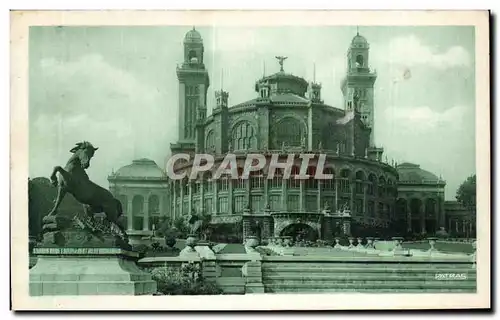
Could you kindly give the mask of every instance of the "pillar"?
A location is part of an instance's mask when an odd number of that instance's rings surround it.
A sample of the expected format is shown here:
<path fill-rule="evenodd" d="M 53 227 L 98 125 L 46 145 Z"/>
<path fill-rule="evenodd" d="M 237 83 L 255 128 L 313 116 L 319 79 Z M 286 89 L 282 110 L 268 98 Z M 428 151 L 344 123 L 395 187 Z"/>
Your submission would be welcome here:
<path fill-rule="evenodd" d="M 412 230 L 412 215 L 411 211 L 410 202 L 408 199 L 404 199 L 406 200 L 406 211 L 407 217 L 408 231 L 411 232 Z"/>
<path fill-rule="evenodd" d="M 281 203 L 282 203 L 281 207 L 282 211 L 286 212 L 288 211 L 287 200 L 287 186 L 286 184 L 288 179 L 283 178 L 282 181 L 282 194 Z M 292 177 L 288 178 L 291 179 L 291 178 Z"/>
<path fill-rule="evenodd" d="M 219 208 L 218 193 L 218 188 L 217 179 L 212 179 L 213 186 L 213 197 L 212 201 L 213 211 L 215 214 L 216 216 L 219 212 Z"/>
<path fill-rule="evenodd" d="M 184 211 L 184 186 L 186 182 L 187 181 L 181 180 L 179 181 L 180 189 L 180 199 L 179 210 L 180 216 L 184 216 L 186 214 Z"/>
<path fill-rule="evenodd" d="M 233 196 L 233 179 L 229 179 L 228 177 L 228 208 L 229 214 L 233 214 L 234 213 Z"/>
<path fill-rule="evenodd" d="M 133 200 L 133 196 L 129 197 L 127 205 L 127 229 L 129 230 L 133 230 L 133 204 L 132 206 Z"/>
<path fill-rule="evenodd" d="M 355 180 L 354 180 L 350 177 L 349 179 L 350 193 L 349 208 L 352 215 L 355 211 L 354 208 L 355 190 Z"/>
<path fill-rule="evenodd" d="M 339 185 L 339 181 L 337 175 L 337 173 L 334 178 L 335 179 L 334 184 L 335 182 L 335 207 L 333 209 L 336 211 L 334 212 L 338 212 L 338 201 Z"/>
<path fill-rule="evenodd" d="M 172 211 L 171 218 L 175 220 L 177 215 L 177 190 L 176 188 L 177 180 L 172 180 L 171 186 L 172 186 L 173 199 Z"/>
<path fill-rule="evenodd" d="M 426 206 L 424 201 L 421 201 L 420 214 L 421 232 L 423 234 L 427 233 L 426 232 Z"/>
<path fill-rule="evenodd" d="M 367 188 L 368 186 L 366 181 L 364 181 L 363 184 L 363 211 L 362 213 L 365 218 L 367 215 L 366 213 L 368 212 L 367 207 Z"/>
<path fill-rule="evenodd" d="M 300 185 L 299 186 L 299 210 L 303 212 L 306 211 L 305 204 L 305 181 L 307 180 L 301 179 L 299 181 Z"/>
<path fill-rule="evenodd" d="M 323 180 L 318 180 L 317 197 L 317 207 L 319 212 L 321 211 L 322 207 L 322 186 Z"/>
<path fill-rule="evenodd" d="M 193 211 L 193 199 L 192 184 L 193 186 L 192 180 L 188 180 L 188 213 L 186 214 L 191 214 Z"/>
<path fill-rule="evenodd" d="M 265 216 L 263 220 L 262 238 L 265 239 L 267 239 L 273 236 L 272 220 L 271 211 L 271 210 L 267 208 L 263 211 L 265 212 Z"/>
<path fill-rule="evenodd" d="M 200 195 L 200 208 L 202 208 L 202 214 L 207 214 L 208 208 L 205 208 L 205 200 L 204 196 L 205 192 L 204 188 L 205 186 L 205 181 L 203 176 L 202 175 L 200 186 L 201 186 Z"/>
<path fill-rule="evenodd" d="M 143 230 L 145 231 L 149 231 L 149 194 L 145 196 L 145 197 L 143 205 L 144 216 L 143 223 Z"/>

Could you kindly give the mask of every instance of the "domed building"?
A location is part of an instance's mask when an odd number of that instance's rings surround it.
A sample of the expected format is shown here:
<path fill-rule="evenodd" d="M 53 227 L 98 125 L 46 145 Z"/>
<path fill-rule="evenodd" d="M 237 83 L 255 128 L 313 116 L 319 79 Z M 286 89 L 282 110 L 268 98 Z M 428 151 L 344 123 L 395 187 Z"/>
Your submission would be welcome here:
<path fill-rule="evenodd" d="M 108 179 L 110 190 L 122 204 L 123 210 L 127 218 L 127 234 L 140 236 L 152 234 L 152 230 L 158 226 L 159 220 L 161 215 L 167 215 L 169 210 L 167 186 L 169 182 L 166 174 L 155 162 L 149 159 L 138 159 L 114 172 L 109 175 Z"/>
<path fill-rule="evenodd" d="M 475 222 L 465 223 L 464 212 L 454 203 L 445 205 L 444 196 L 445 181 L 416 164 L 408 163 L 397 164 L 384 161 L 384 150 L 376 145 L 374 134 L 374 85 L 378 76 L 369 66 L 369 43 L 362 35 L 356 34 L 348 47 L 346 59 L 346 73 L 339 88 L 343 96 L 343 105 L 339 107 L 329 106 L 322 98 L 322 85 L 285 72 L 286 57 L 276 57 L 279 68 L 276 73 L 255 80 L 255 98 L 229 106 L 229 92 L 221 90 L 215 92 L 216 103 L 211 114 L 207 115 L 207 90 L 210 85 L 209 73 L 205 67 L 203 38 L 194 27 L 185 35 L 183 63 L 176 70 L 179 86 L 178 120 L 179 124 L 178 141 L 170 145 L 172 154 L 188 153 L 191 161 L 176 161 L 175 171 L 183 171 L 190 175 L 195 154 L 211 154 L 215 161 L 214 169 L 197 175 L 197 179 L 171 180 L 152 160 L 142 159 L 136 160 L 109 176 L 110 189 L 122 203 L 128 219 L 128 234 L 150 235 L 160 215 L 167 215 L 172 219 L 187 218 L 192 214 L 210 214 L 214 225 L 242 225 L 243 236 L 256 233 L 263 238 L 301 233 L 311 238 L 331 239 L 335 235 L 350 233 L 352 227 L 354 235 L 368 236 L 382 230 L 382 234 L 390 235 L 407 233 L 432 234 L 440 228 L 469 230 Z M 294 156 L 291 179 L 283 179 L 283 170 L 278 169 L 272 179 L 267 176 L 270 159 L 276 154 L 279 162 L 286 162 L 290 154 L 308 154 L 310 158 L 307 173 L 313 177 L 305 180 L 293 179 L 299 173 L 302 159 Z M 227 154 L 235 154 L 239 178 L 233 179 L 229 176 L 213 179 L 215 172 Z M 264 155 L 267 162 L 262 170 L 251 173 L 249 179 L 241 179 L 248 153 Z M 319 155 L 325 155 L 323 173 L 333 175 L 333 179 L 313 179 L 314 174 L 321 162 Z M 451 214 L 444 210 L 449 207 Z"/>
<path fill-rule="evenodd" d="M 396 166 L 399 174 L 398 189 L 397 211 L 400 218 L 406 225 L 407 231 L 411 233 L 424 233 L 433 234 L 445 225 L 444 191 L 446 183 L 443 179 L 428 171 L 421 169 L 419 165 L 411 163 L 403 163 Z"/>
<path fill-rule="evenodd" d="M 213 170 L 198 176 L 197 180 L 170 180 L 170 188 L 172 197 L 171 210 L 173 217 L 182 217 L 195 213 L 212 214 L 212 224 L 243 222 L 245 235 L 256 229 L 265 237 L 286 235 L 293 229 L 302 228 L 317 238 L 330 238 L 341 228 L 345 228 L 345 219 L 340 219 L 340 213 L 346 213 L 350 220 L 361 225 L 387 227 L 395 218 L 397 169 L 383 160 L 383 150 L 375 145 L 373 126 L 374 122 L 373 88 L 377 75 L 369 67 L 369 45 L 361 35 L 355 35 L 347 54 L 347 72 L 341 88 L 345 104 L 338 109 L 327 104 L 321 98 L 322 85 L 285 72 L 286 57 L 277 57 L 280 69 L 276 73 L 257 80 L 255 84 L 256 98 L 229 106 L 229 93 L 222 90 L 216 91 L 216 105 L 211 115 L 207 115 L 206 100 L 209 77 L 204 64 L 203 44 L 198 32 L 193 29 L 187 33 L 184 42 L 184 62 L 177 70 L 179 85 L 179 141 L 171 146 L 172 154 L 181 153 L 195 154 L 210 153 L 216 158 Z M 281 179 L 282 171 L 268 180 L 266 168 L 251 175 L 249 179 L 232 179 L 226 175 L 216 180 L 211 178 L 227 153 L 236 154 L 240 176 L 248 153 L 264 154 L 269 163 L 272 154 L 279 154 L 279 162 L 284 162 L 289 154 L 312 153 L 308 171 L 312 176 L 315 172 L 319 154 L 326 154 L 324 173 L 334 175 L 334 179 L 322 180 L 311 178 L 307 180 Z M 190 173 L 192 162 L 177 163 L 175 170 Z M 301 159 L 294 158 L 293 176 L 299 173 Z"/>

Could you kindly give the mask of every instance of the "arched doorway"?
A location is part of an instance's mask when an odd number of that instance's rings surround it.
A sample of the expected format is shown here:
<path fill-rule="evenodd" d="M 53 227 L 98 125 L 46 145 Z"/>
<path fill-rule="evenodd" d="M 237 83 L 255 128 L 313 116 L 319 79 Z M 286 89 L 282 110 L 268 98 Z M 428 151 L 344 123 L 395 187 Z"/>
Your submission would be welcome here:
<path fill-rule="evenodd" d="M 307 224 L 303 223 L 293 223 L 286 227 L 281 231 L 280 236 L 291 236 L 294 241 L 304 240 L 305 241 L 316 241 L 319 236 L 317 230 L 316 230 Z"/>

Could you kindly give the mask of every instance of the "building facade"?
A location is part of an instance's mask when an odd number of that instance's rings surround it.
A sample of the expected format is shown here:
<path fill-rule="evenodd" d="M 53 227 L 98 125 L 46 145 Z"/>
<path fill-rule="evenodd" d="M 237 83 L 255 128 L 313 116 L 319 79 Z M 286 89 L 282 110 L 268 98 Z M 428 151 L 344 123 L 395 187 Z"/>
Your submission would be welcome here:
<path fill-rule="evenodd" d="M 342 233 L 349 233 L 351 224 L 356 225 L 359 233 L 364 229 L 397 229 L 402 233 L 433 233 L 441 227 L 447 227 L 444 197 L 445 181 L 411 163 L 388 163 L 374 137 L 374 86 L 378 75 L 370 67 L 369 43 L 362 35 L 356 34 L 347 49 L 346 73 L 339 89 L 344 98 L 342 108 L 331 107 L 322 100 L 322 85 L 285 72 L 287 57 L 277 57 L 279 69 L 273 74 L 256 80 L 254 99 L 229 106 L 229 92 L 221 90 L 215 92 L 216 104 L 211 114 L 207 115 L 207 90 L 210 84 L 209 74 L 204 63 L 204 45 L 200 33 L 194 28 L 185 35 L 183 60 L 176 70 L 179 86 L 178 141 L 170 145 L 172 154 L 187 153 L 193 158 L 195 153 L 207 153 L 214 156 L 215 165 L 213 170 L 198 175 L 196 179 L 170 180 L 153 161 L 145 159 L 137 160 L 131 165 L 122 168 L 109 177 L 110 187 L 120 200 L 129 218 L 128 225 L 130 232 L 150 232 L 158 216 L 164 214 L 173 218 L 186 218 L 192 214 L 210 214 L 213 224 L 242 223 L 244 236 L 255 232 L 264 237 L 281 236 L 302 228 L 316 238 L 329 238 Z M 327 155 L 323 173 L 334 175 L 333 180 L 293 179 L 298 174 L 302 160 L 295 157 L 291 179 L 282 179 L 283 171 L 278 170 L 272 180 L 267 177 L 267 167 L 273 154 L 277 154 L 280 162 L 286 162 L 288 154 L 311 154 L 307 174 L 314 175 L 320 154 Z M 249 179 L 241 179 L 246 157 L 250 152 L 265 155 L 267 163 L 263 170 L 251 173 Z M 216 169 L 228 153 L 236 155 L 238 180 L 224 175 L 219 179 L 212 179 Z M 177 161 L 175 171 L 185 171 L 190 176 L 193 163 Z"/>

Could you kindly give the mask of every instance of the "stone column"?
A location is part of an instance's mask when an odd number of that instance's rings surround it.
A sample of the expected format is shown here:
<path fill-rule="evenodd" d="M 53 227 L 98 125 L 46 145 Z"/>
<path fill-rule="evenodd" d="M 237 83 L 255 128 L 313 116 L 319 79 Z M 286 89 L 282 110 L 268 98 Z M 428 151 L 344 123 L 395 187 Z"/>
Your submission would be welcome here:
<path fill-rule="evenodd" d="M 440 221 L 440 226 L 445 226 L 445 218 L 446 218 L 444 206 L 444 195 L 442 195 L 439 199 L 439 203 Z"/>
<path fill-rule="evenodd" d="M 191 214 L 191 213 L 193 210 L 193 196 L 192 187 L 193 185 L 192 180 L 188 180 L 188 193 L 189 191 L 188 198 L 188 213 L 186 214 Z"/>
<path fill-rule="evenodd" d="M 143 207 L 144 214 L 143 217 L 144 217 L 143 222 L 143 230 L 145 231 L 149 231 L 149 195 L 146 195 L 144 200 Z"/>
<path fill-rule="evenodd" d="M 448 219 L 448 230 L 447 230 L 449 234 L 451 232 L 452 228 L 452 219 Z"/>
<path fill-rule="evenodd" d="M 251 235 L 251 219 L 252 219 L 250 210 L 247 208 L 245 208 L 244 211 L 242 219 L 243 229 L 243 243 L 245 243 L 246 238 Z"/>
<path fill-rule="evenodd" d="M 322 207 L 322 186 L 323 180 L 318 180 L 318 185 L 317 192 L 318 190 L 317 199 L 317 205 L 318 211 L 320 211 Z"/>
<path fill-rule="evenodd" d="M 177 190 L 176 188 L 177 180 L 172 180 L 172 184 L 171 182 L 172 188 L 173 197 L 172 212 L 171 217 L 174 219 L 176 219 L 177 215 Z"/>
<path fill-rule="evenodd" d="M 180 191 L 180 201 L 179 210 L 180 216 L 184 216 L 186 214 L 184 211 L 184 186 L 186 181 L 181 180 L 179 181 Z"/>
<path fill-rule="evenodd" d="M 406 200 L 406 213 L 407 217 L 408 231 L 411 232 L 412 230 L 412 215 L 411 211 L 410 202 L 407 198 Z"/>
<path fill-rule="evenodd" d="M 325 240 L 332 240 L 334 235 L 333 234 L 333 222 L 334 224 L 332 217 L 330 217 L 331 212 L 330 209 L 325 209 L 322 211 L 323 215 L 323 229 L 324 229 L 322 233 L 324 241 Z"/>
<path fill-rule="evenodd" d="M 462 220 L 462 227 L 464 235 L 466 234 L 466 220 Z"/>
<path fill-rule="evenodd" d="M 129 200 L 128 198 L 127 209 L 127 229 L 129 230 L 133 230 L 133 196 L 130 196 Z"/>
<path fill-rule="evenodd" d="M 208 208 L 205 208 L 205 203 L 204 199 L 205 191 L 204 189 L 205 185 L 205 180 L 202 178 L 200 186 L 201 187 L 200 194 L 200 208 L 202 208 L 202 214 L 207 214 Z"/>
<path fill-rule="evenodd" d="M 247 179 L 246 180 L 246 184 L 245 182 L 246 188 L 246 203 L 251 205 L 251 189 L 250 178 L 249 178 Z M 252 210 L 253 212 L 253 209 Z"/>
<path fill-rule="evenodd" d="M 339 184 L 339 181 L 336 174 L 334 178 L 335 178 L 335 182 L 334 180 L 335 186 L 335 207 L 333 209 L 336 213 L 339 209 L 338 202 Z"/>
<path fill-rule="evenodd" d="M 351 215 L 355 212 L 354 207 L 354 201 L 356 196 L 355 183 L 356 185 L 355 180 L 354 180 L 350 178 L 349 177 L 350 193 L 349 208 L 351 212 Z"/>
<path fill-rule="evenodd" d="M 303 179 L 299 180 L 300 185 L 299 188 L 299 210 L 303 212 L 306 210 L 305 205 L 305 181 L 306 180 Z"/>
<path fill-rule="evenodd" d="M 287 179 L 282 178 L 282 191 L 281 204 L 282 202 L 281 209 L 282 211 L 286 212 L 288 211 L 287 200 L 287 184 L 286 186 Z M 291 178 L 290 176 L 289 180 Z"/>
<path fill-rule="evenodd" d="M 367 190 L 368 186 L 366 182 L 363 182 L 363 211 L 362 213 L 365 218 L 367 215 L 368 210 L 367 207 Z"/>
<path fill-rule="evenodd" d="M 273 236 L 272 223 L 271 209 L 267 208 L 263 211 L 265 212 L 265 216 L 263 220 L 263 224 L 262 237 L 264 239 L 268 239 Z"/>
<path fill-rule="evenodd" d="M 228 208 L 229 214 L 233 214 L 234 213 L 233 196 L 233 179 L 228 179 Z"/>
<path fill-rule="evenodd" d="M 421 231 L 422 234 L 426 233 L 426 206 L 424 201 L 421 201 L 420 213 Z"/>
<path fill-rule="evenodd" d="M 213 211 L 216 215 L 219 213 L 219 209 L 218 192 L 218 186 L 217 181 L 216 179 L 212 179 L 213 186 L 213 196 L 212 201 Z"/>
<path fill-rule="evenodd" d="M 264 178 L 264 200 L 263 198 L 264 202 L 265 205 L 269 204 L 269 178 L 268 180 L 266 175 Z"/>

